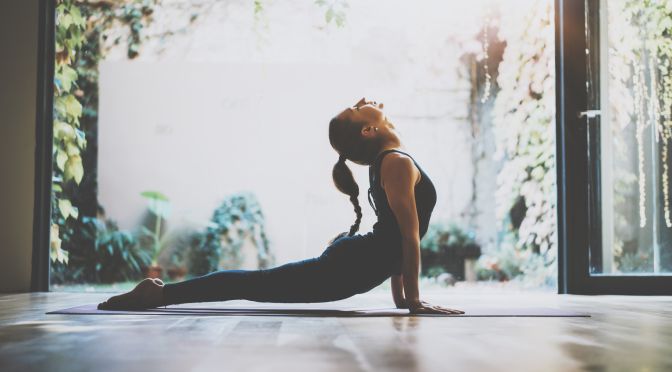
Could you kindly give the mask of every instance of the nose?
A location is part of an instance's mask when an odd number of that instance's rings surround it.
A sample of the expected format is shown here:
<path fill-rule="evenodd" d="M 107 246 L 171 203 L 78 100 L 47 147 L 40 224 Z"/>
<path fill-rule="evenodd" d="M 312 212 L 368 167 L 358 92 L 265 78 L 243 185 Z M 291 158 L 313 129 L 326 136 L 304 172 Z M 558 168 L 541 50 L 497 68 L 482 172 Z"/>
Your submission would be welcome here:
<path fill-rule="evenodd" d="M 378 103 L 377 101 L 373 100 L 366 100 L 365 99 L 364 104 L 370 104 L 381 109 L 385 106 L 384 105 L 382 102 Z"/>

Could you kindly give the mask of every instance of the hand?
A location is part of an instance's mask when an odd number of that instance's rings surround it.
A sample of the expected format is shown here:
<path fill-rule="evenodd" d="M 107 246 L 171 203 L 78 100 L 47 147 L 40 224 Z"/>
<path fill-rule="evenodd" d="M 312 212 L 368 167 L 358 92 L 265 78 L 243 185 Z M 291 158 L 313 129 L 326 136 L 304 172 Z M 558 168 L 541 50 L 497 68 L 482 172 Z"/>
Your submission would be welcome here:
<path fill-rule="evenodd" d="M 409 304 L 409 312 L 412 314 L 442 314 L 455 315 L 464 314 L 465 312 L 461 310 L 447 308 L 440 306 L 436 305 L 432 305 L 424 301 L 417 301 L 419 302 Z"/>
<path fill-rule="evenodd" d="M 408 305 L 405 299 L 403 298 L 399 300 L 395 300 L 395 304 L 397 309 L 408 309 Z"/>

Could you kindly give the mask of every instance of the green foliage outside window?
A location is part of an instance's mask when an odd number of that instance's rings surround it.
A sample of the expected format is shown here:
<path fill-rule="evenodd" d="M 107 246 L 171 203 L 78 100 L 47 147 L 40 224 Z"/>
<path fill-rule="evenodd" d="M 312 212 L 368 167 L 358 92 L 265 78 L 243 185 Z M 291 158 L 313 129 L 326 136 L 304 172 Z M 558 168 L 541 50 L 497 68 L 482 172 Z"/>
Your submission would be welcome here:
<path fill-rule="evenodd" d="M 140 34 L 144 24 L 149 23 L 154 1 L 144 0 L 126 0 L 119 2 L 102 2 L 89 3 L 72 0 L 57 0 L 56 8 L 54 94 L 52 206 L 52 221 L 50 241 L 50 254 L 53 270 L 63 273 L 70 271 L 72 275 L 62 275 L 63 278 L 78 279 L 79 275 L 74 274 L 78 267 L 67 270 L 63 267 L 69 264 L 70 251 L 77 251 L 82 249 L 97 250 L 102 241 L 94 235 L 97 231 L 104 235 L 106 230 L 92 228 L 92 224 L 96 224 L 96 212 L 101 207 L 97 204 L 96 167 L 96 152 L 98 89 L 98 64 L 106 52 L 104 46 L 105 32 L 117 22 L 128 26 L 129 31 L 127 43 L 130 58 L 134 57 L 141 41 Z M 114 266 L 111 262 L 102 260 L 98 264 Z M 119 246 L 133 245 L 131 241 L 127 242 Z M 95 275 L 87 275 L 88 278 L 100 278 Z M 128 262 L 130 269 L 134 266 L 133 262 Z"/>
<path fill-rule="evenodd" d="M 481 255 L 481 250 L 475 239 L 475 233 L 464 229 L 455 223 L 434 222 L 429 225 L 427 232 L 421 241 L 420 245 L 421 253 L 421 275 L 427 277 L 435 277 L 446 272 L 450 273 L 459 280 L 465 279 L 465 259 L 477 259 Z"/>
<path fill-rule="evenodd" d="M 56 0 L 55 29 L 55 56 L 54 95 L 52 206 L 50 245 L 50 255 L 53 268 L 60 273 L 69 262 L 69 251 L 75 249 L 75 244 L 95 249 L 98 244 L 94 235 L 82 233 L 92 224 L 98 209 L 96 172 L 98 100 L 98 65 L 112 46 L 124 44 L 128 59 L 139 56 L 141 44 L 148 38 L 143 32 L 152 21 L 153 10 L 162 5 L 160 0 L 79 1 L 75 0 Z M 347 3 L 341 0 L 328 3 L 317 0 L 316 5 L 325 8 L 327 23 L 335 22 L 339 26 L 343 25 Z M 184 15 L 193 23 L 203 11 L 219 0 L 211 0 L 195 8 L 188 7 Z M 263 15 L 264 5 L 262 0 L 252 0 L 254 5 L 254 17 Z M 185 30 L 167 30 L 153 37 L 164 39 Z M 111 30 L 126 30 L 120 33 L 110 33 Z M 88 215 L 82 212 L 88 209 Z"/>
<path fill-rule="evenodd" d="M 245 258 L 241 250 L 246 241 L 252 242 L 256 248 L 258 268 L 267 268 L 274 264 L 274 257 L 271 252 L 265 229 L 265 218 L 257 198 L 251 193 L 239 193 L 226 198 L 214 212 L 210 223 L 205 232 L 193 235 L 193 245 L 189 254 L 189 271 L 191 275 L 203 275 L 218 269 L 238 269 Z"/>
<path fill-rule="evenodd" d="M 151 251 L 141 247 L 135 235 L 127 231 L 120 230 L 115 222 L 101 216 L 97 217 L 82 216 L 77 234 L 65 237 L 71 242 L 68 265 L 52 265 L 52 283 L 109 283 L 121 281 L 141 279 L 142 269 L 151 263 Z M 93 247 L 89 247 L 85 242 L 94 241 Z"/>
<path fill-rule="evenodd" d="M 609 107 L 609 126 L 613 149 L 613 246 L 602 249 L 612 249 L 616 272 L 627 273 L 652 272 L 654 268 L 654 249 L 651 242 L 644 243 L 638 238 L 653 225 L 659 225 L 658 238 L 660 246 L 659 266 L 661 271 L 672 271 L 672 244 L 666 237 L 672 227 L 672 219 L 670 191 L 670 150 L 672 146 L 672 1 L 632 0 L 607 2 L 609 49 Z M 652 160 L 646 161 L 644 141 L 645 129 L 653 125 L 656 144 Z M 659 198 L 655 200 L 655 194 L 647 190 L 649 181 L 657 191 Z M 650 202 L 660 209 L 657 213 L 649 209 Z M 628 166 L 636 156 L 637 169 Z M 649 161 L 656 165 L 650 168 Z"/>
<path fill-rule="evenodd" d="M 69 221 L 77 220 L 79 216 L 79 210 L 64 191 L 65 184 L 71 182 L 80 183 L 84 174 L 81 152 L 86 146 L 86 139 L 84 133 L 80 128 L 80 118 L 82 114 L 82 106 L 76 95 L 78 73 L 73 66 L 84 41 L 86 22 L 79 9 L 72 0 L 63 0 L 58 2 L 56 9 L 55 51 L 56 57 L 54 74 L 53 147 L 54 168 L 52 183 L 53 194 L 52 201 L 52 218 L 50 256 L 52 261 L 68 264 L 68 252 L 62 249 L 61 232 Z"/>
<path fill-rule="evenodd" d="M 555 131 L 554 16 L 553 1 L 535 1 L 529 10 L 525 22 L 507 45 L 499 67 L 497 83 L 500 89 L 495 99 L 492 116 L 497 145 L 496 157 L 502 161 L 502 167 L 498 174 L 497 211 L 498 219 L 503 222 L 503 235 L 496 252 L 487 252 L 494 257 L 526 257 L 528 262 L 538 263 L 534 271 L 548 273 L 548 278 L 540 280 L 548 284 L 554 284 L 557 253 L 556 242 L 556 204 Z M 525 270 L 508 270 L 508 278 L 514 277 Z"/>

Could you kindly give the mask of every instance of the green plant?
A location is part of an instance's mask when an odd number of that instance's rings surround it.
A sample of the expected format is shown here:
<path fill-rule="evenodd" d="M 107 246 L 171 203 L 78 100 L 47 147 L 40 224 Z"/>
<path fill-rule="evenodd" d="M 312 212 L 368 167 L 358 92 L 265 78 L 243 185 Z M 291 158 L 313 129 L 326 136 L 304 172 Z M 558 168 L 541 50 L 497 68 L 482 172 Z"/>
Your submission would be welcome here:
<path fill-rule="evenodd" d="M 672 144 L 672 37 L 672 3 L 668 1 L 636 0 L 607 2 L 609 46 L 609 105 L 602 110 L 608 110 L 608 120 L 601 124 L 608 130 L 613 148 L 610 163 L 613 168 L 613 246 L 604 248 L 613 250 L 613 262 L 620 273 L 649 271 L 653 270 L 651 247 L 641 247 L 637 236 L 641 234 L 656 234 L 663 247 L 669 239 L 672 223 L 670 189 L 670 151 Z M 665 249 L 660 249 L 659 263 L 661 268 L 672 266 L 672 256 L 665 254 Z M 655 137 L 655 144 L 646 144 L 651 135 Z"/>
<path fill-rule="evenodd" d="M 326 9 L 325 14 L 325 20 L 327 24 L 334 22 L 336 26 L 340 28 L 344 27 L 346 19 L 346 12 L 349 7 L 348 1 L 340 0 L 315 0 L 315 4 L 318 6 Z"/>
<path fill-rule="evenodd" d="M 142 268 L 151 262 L 150 252 L 142 248 L 133 234 L 127 231 L 120 230 L 114 221 L 92 217 L 82 216 L 79 234 L 72 237 L 74 243 L 69 252 L 69 264 L 55 262 L 52 266 L 52 277 L 54 282 L 62 283 L 69 282 L 106 283 L 127 280 L 135 280 L 140 278 Z M 87 241 L 93 241 L 92 247 L 88 247 Z"/>
<path fill-rule="evenodd" d="M 557 285 L 556 276 L 557 274 L 554 265 L 548 265 L 546 259 L 543 254 L 536 253 L 531 250 L 516 247 L 515 237 L 509 235 L 505 239 L 496 249 L 488 251 L 480 257 L 476 263 L 476 275 L 478 280 L 511 281 L 515 281 L 528 288 L 554 287 Z"/>
<path fill-rule="evenodd" d="M 128 26 L 129 34 L 127 46 L 129 58 L 134 57 L 141 41 L 140 32 L 149 21 L 155 1 L 147 0 L 123 0 L 112 2 L 82 2 L 74 0 L 57 0 L 55 11 L 55 47 L 53 141 L 52 220 L 50 243 L 51 260 L 54 264 L 67 265 L 69 252 L 81 248 L 78 244 L 86 244 L 87 249 L 93 249 L 95 239 L 86 239 L 80 232 L 87 228 L 81 218 L 86 215 L 93 216 L 97 207 L 96 153 L 98 90 L 98 64 L 107 50 L 104 44 L 108 31 L 120 24 Z"/>
<path fill-rule="evenodd" d="M 426 233 L 421 242 L 421 249 L 436 252 L 438 252 L 441 246 L 464 246 L 476 244 L 475 233 L 473 230 L 465 230 L 457 224 L 453 223 L 448 223 L 438 222 L 430 224 Z"/>
<path fill-rule="evenodd" d="M 421 275 L 428 277 L 433 277 L 441 274 L 445 272 L 449 272 L 460 279 L 464 279 L 464 263 L 465 259 L 478 257 L 480 254 L 480 248 L 475 239 L 475 234 L 472 230 L 467 231 L 454 223 L 435 222 L 430 225 L 420 244 L 421 252 Z"/>
<path fill-rule="evenodd" d="M 72 192 L 66 188 L 67 184 L 74 182 L 78 186 L 84 175 L 81 153 L 85 148 L 87 143 L 84 133 L 80 128 L 80 118 L 82 114 L 82 106 L 75 95 L 77 87 L 76 81 L 78 77 L 74 64 L 84 40 L 83 36 L 86 25 L 79 8 L 73 0 L 59 0 L 55 10 L 56 14 L 55 47 L 56 58 L 54 72 L 53 131 L 53 155 L 54 161 L 52 181 L 52 221 L 50 241 L 50 256 L 53 263 L 68 264 L 68 252 L 62 248 L 63 237 L 71 233 L 72 226 L 66 226 L 70 220 L 76 221 L 79 216 L 79 211 L 72 201 Z"/>
<path fill-rule="evenodd" d="M 202 275 L 218 269 L 221 262 L 225 262 L 225 268 L 238 268 L 243 260 L 241 249 L 246 240 L 251 240 L 257 249 L 258 268 L 266 268 L 273 264 L 274 260 L 265 231 L 265 219 L 260 205 L 254 194 L 247 192 L 232 195 L 226 198 L 214 212 L 210 224 L 203 233 L 195 234 L 192 238 L 192 245 L 189 256 L 189 270 L 192 275 Z"/>
<path fill-rule="evenodd" d="M 479 258 L 476 264 L 476 274 L 478 280 L 485 280 L 506 281 L 514 279 L 523 273 L 522 267 L 525 263 L 523 256 L 523 252 L 529 252 L 515 249 L 512 244 L 510 246 L 483 255 Z"/>
<path fill-rule="evenodd" d="M 649 272 L 649 273 L 653 271 L 653 262 L 652 255 L 648 253 L 640 252 L 627 252 L 618 258 L 618 271 L 622 273 L 642 273 Z"/>
<path fill-rule="evenodd" d="M 148 208 L 154 217 L 154 230 L 150 230 L 146 227 L 142 225 L 142 230 L 145 235 L 151 238 L 151 247 L 150 249 L 152 253 L 151 262 L 152 266 L 158 265 L 157 259 L 166 246 L 167 239 L 167 235 L 161 233 L 161 222 L 168 217 L 170 213 L 170 203 L 168 198 L 163 194 L 157 191 L 145 191 L 140 194 L 148 200 Z"/>
<path fill-rule="evenodd" d="M 510 278 L 517 275 L 521 267 L 516 255 L 523 255 L 523 251 L 531 251 L 524 256 L 534 257 L 531 253 L 540 254 L 553 277 L 557 258 L 556 240 L 555 121 L 554 30 L 553 5 L 551 1 L 541 0 L 532 3 L 522 24 L 513 24 L 504 18 L 498 31 L 507 42 L 498 71 L 497 83 L 499 90 L 493 102 L 492 119 L 497 149 L 494 157 L 501 165 L 497 175 L 496 211 L 501 239 L 498 243 L 496 273 L 501 278 Z"/>
<path fill-rule="evenodd" d="M 79 217 L 85 215 L 93 216 L 97 207 L 97 147 L 99 63 L 111 49 L 120 45 L 125 48 L 127 57 L 133 59 L 139 56 L 141 46 L 146 39 L 159 39 L 163 42 L 174 35 L 184 35 L 204 12 L 211 10 L 218 0 L 207 0 L 188 6 L 178 3 L 163 3 L 159 0 L 131 0 L 97 1 L 56 0 L 55 15 L 55 47 L 54 90 L 52 208 L 52 222 L 50 238 L 50 261 L 64 265 L 68 264 L 68 247 L 75 241 L 87 241 L 78 235 L 83 226 Z M 144 31 L 153 21 L 154 12 L 157 7 L 173 7 L 174 12 L 167 12 L 190 21 L 185 24 L 181 22 L 166 22 L 182 25 L 174 28 L 169 27 L 161 32 L 148 35 Z M 325 17 L 328 23 L 334 22 L 339 26 L 343 25 L 347 4 L 344 0 L 329 1 L 317 1 L 317 6 L 325 8 Z M 254 17 L 259 17 L 263 12 L 265 3 L 261 0 L 253 0 Z M 93 241 L 88 241 L 89 247 L 93 247 Z"/>

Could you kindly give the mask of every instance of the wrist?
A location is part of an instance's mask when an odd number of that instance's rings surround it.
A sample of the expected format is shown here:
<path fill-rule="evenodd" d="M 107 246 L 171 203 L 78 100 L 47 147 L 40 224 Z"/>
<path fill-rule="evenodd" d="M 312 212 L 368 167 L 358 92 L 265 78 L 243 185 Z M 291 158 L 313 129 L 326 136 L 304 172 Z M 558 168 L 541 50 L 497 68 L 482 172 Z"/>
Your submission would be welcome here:
<path fill-rule="evenodd" d="M 416 298 L 412 299 L 406 299 L 406 303 L 409 308 L 415 308 L 422 307 L 422 304 L 419 298 Z"/>

